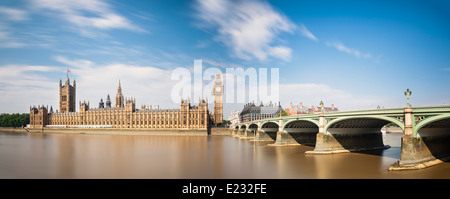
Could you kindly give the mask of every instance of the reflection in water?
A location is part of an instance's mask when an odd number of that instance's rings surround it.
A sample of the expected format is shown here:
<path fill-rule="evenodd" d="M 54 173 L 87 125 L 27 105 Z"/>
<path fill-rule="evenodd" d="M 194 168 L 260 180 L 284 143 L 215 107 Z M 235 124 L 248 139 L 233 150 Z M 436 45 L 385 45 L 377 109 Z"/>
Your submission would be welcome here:
<path fill-rule="evenodd" d="M 105 135 L 61 134 L 25 134 L 0 132 L 0 178 L 307 178 L 450 178 L 450 163 L 446 163 L 422 170 L 389 172 L 388 167 L 400 158 L 400 142 L 401 134 L 384 134 L 384 143 L 390 145 L 391 149 L 364 152 L 327 155 L 305 155 L 305 151 L 314 150 L 309 146 L 268 146 L 269 142 L 254 142 L 226 136 L 151 136 Z"/>

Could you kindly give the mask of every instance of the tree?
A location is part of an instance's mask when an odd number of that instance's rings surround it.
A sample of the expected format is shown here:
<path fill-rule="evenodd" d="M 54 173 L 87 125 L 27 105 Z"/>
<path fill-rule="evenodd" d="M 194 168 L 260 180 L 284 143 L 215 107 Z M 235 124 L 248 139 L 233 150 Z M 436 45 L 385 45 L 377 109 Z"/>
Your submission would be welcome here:
<path fill-rule="evenodd" d="M 280 113 L 279 113 L 275 116 L 278 117 L 280 116 L 281 113 L 281 116 L 288 116 L 288 113 L 286 112 L 282 112 Z"/>
<path fill-rule="evenodd" d="M 384 126 L 386 127 L 400 127 L 398 125 L 392 122 L 393 123 L 389 123 Z"/>
<path fill-rule="evenodd" d="M 223 120 L 222 123 L 223 126 L 229 125 L 232 123 L 228 120 Z"/>
<path fill-rule="evenodd" d="M 3 113 L 4 114 L 0 114 L 0 127 L 19 127 L 26 126 L 30 121 L 30 114 L 28 113 L 23 113 L 21 114 L 17 113 L 13 114 L 9 114 Z"/>

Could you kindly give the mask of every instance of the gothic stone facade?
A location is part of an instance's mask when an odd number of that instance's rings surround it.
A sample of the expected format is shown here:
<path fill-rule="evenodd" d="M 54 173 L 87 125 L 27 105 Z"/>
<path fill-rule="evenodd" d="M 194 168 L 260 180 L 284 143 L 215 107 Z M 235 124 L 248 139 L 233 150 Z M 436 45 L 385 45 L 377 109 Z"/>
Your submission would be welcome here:
<path fill-rule="evenodd" d="M 211 117 L 209 113 L 207 101 L 199 99 L 198 107 L 190 104 L 190 99 L 185 100 L 181 99 L 180 109 L 159 109 L 159 107 L 154 107 L 142 105 L 140 109 L 136 109 L 135 103 L 135 99 L 124 99 L 120 83 L 117 91 L 115 106 L 111 108 L 111 103 L 108 95 L 105 107 L 102 99 L 99 104 L 99 108 L 91 108 L 89 102 L 80 102 L 80 108 L 79 112 L 75 112 L 75 81 L 71 86 L 68 78 L 64 86 L 60 83 L 60 112 L 54 112 L 52 108 L 49 108 L 42 105 L 30 107 L 30 128 L 54 127 L 71 128 L 138 128 L 161 129 L 176 129 L 205 130 L 210 126 Z"/>

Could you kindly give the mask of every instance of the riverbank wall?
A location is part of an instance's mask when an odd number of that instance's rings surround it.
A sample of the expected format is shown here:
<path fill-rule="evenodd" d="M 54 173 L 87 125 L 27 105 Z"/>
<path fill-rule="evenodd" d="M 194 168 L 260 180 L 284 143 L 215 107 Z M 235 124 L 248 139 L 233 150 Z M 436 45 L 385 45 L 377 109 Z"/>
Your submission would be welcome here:
<path fill-rule="evenodd" d="M 212 128 L 208 130 L 204 129 L 196 129 L 192 130 L 184 129 L 132 129 L 108 128 L 0 128 L 0 131 L 4 132 L 21 133 L 52 133 L 75 134 L 94 134 L 117 135 L 172 135 L 179 136 L 177 135 L 190 136 L 196 136 L 219 135 L 231 135 L 231 131 L 227 128 Z"/>
<path fill-rule="evenodd" d="M 22 129 L 17 129 L 13 131 L 6 129 L 0 129 L 0 131 L 18 132 L 39 133 L 50 133 L 73 134 L 95 134 L 100 135 L 98 134 L 111 135 L 172 135 L 179 136 L 177 135 L 194 136 L 206 136 L 210 134 L 210 130 L 202 129 L 189 130 L 185 129 L 132 129 L 110 128 L 26 128 Z"/>

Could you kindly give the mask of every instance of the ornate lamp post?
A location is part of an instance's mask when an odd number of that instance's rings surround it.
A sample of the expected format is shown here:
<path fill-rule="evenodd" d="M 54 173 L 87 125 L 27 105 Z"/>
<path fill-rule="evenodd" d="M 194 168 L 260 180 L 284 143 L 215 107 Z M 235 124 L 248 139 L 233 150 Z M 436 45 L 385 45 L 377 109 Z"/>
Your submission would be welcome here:
<path fill-rule="evenodd" d="M 322 100 L 320 103 L 321 108 L 321 112 L 323 112 L 324 104 Z"/>
<path fill-rule="evenodd" d="M 410 102 L 409 104 L 409 99 L 412 93 L 412 91 L 408 88 L 404 93 L 404 94 L 407 98 L 407 107 L 411 107 Z"/>

